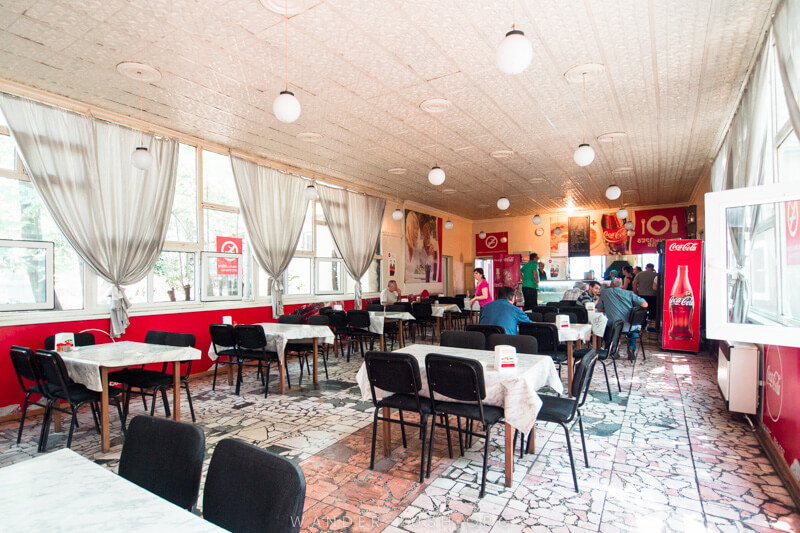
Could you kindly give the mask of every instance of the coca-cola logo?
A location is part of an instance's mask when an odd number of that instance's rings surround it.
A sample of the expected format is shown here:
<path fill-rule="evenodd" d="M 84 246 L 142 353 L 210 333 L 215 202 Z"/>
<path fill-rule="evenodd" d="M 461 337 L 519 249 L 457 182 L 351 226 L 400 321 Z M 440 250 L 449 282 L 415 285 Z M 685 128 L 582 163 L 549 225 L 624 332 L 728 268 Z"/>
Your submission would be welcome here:
<path fill-rule="evenodd" d="M 776 346 L 767 346 L 765 349 L 765 381 L 766 383 L 764 396 L 766 407 L 766 413 L 773 422 L 779 422 L 782 410 L 782 378 L 783 372 L 780 348 Z"/>
<path fill-rule="evenodd" d="M 621 241 L 627 239 L 627 230 L 624 226 L 616 230 L 604 230 L 603 232 L 606 239 L 610 241 Z"/>
<path fill-rule="evenodd" d="M 700 242 L 671 242 L 668 248 L 670 252 L 680 251 L 685 252 L 693 252 L 697 251 Z"/>
<path fill-rule="evenodd" d="M 694 307 L 694 299 L 692 295 L 691 295 L 681 297 L 671 296 L 668 304 L 671 306 L 681 306 Z"/>

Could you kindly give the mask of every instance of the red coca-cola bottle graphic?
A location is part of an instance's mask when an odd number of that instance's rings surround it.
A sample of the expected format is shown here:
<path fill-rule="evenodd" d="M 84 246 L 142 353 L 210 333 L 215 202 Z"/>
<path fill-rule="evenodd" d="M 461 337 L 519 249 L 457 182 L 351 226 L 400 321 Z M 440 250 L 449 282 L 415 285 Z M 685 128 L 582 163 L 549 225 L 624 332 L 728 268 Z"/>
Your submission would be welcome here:
<path fill-rule="evenodd" d="M 614 214 L 603 214 L 601 221 L 604 239 L 607 245 L 609 253 L 613 255 L 620 255 L 626 253 L 628 241 L 628 233 L 622 221 Z"/>
<path fill-rule="evenodd" d="M 670 326 L 668 334 L 671 339 L 693 339 L 692 323 L 694 308 L 694 298 L 692 288 L 689 281 L 688 270 L 688 265 L 678 265 L 677 277 L 670 293 L 669 308 L 670 322 Z"/>

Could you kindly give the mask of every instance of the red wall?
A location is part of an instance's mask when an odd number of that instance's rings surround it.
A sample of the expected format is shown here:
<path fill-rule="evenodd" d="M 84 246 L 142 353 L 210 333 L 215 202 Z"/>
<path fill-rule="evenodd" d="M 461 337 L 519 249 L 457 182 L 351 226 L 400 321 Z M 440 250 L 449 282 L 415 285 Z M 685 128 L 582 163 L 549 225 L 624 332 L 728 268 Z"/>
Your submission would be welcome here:
<path fill-rule="evenodd" d="M 800 398 L 800 349 L 775 346 L 765 346 L 763 402 L 763 412 L 762 421 L 773 441 L 782 450 L 784 458 L 800 483 L 800 425 L 800 402 L 796 399 Z"/>
<path fill-rule="evenodd" d="M 119 340 L 143 341 L 147 331 L 158 330 L 195 334 L 196 338 L 196 346 L 203 354 L 202 359 L 192 364 L 192 373 L 205 371 L 214 364 L 207 356 L 210 340 L 208 325 L 222 322 L 222 316 L 230 315 L 234 322 L 242 324 L 265 322 L 273 322 L 271 307 L 257 307 L 195 312 L 140 316 L 130 317 L 130 324 L 125 333 Z M 91 320 L 0 327 L 0 408 L 10 405 L 20 404 L 24 399 L 8 354 L 11 345 L 20 345 L 35 349 L 44 348 L 44 340 L 47 336 L 62 332 L 76 332 L 88 329 L 109 330 L 109 318 Z M 107 335 L 93 331 L 97 344 L 111 342 Z M 284 305 L 284 313 L 290 313 L 306 304 Z M 353 300 L 344 300 L 344 309 L 353 309 Z"/>

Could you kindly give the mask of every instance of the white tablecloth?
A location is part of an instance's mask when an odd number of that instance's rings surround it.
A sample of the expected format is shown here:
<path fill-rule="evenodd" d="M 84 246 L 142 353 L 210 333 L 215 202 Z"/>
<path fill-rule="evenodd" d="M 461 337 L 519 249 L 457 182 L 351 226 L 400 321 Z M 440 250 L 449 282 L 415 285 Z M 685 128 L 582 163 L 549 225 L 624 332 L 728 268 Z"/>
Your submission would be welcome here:
<path fill-rule="evenodd" d="M 558 327 L 559 342 L 575 341 L 580 340 L 587 342 L 591 339 L 592 329 L 592 324 L 570 324 L 570 326 L 566 328 Z"/>
<path fill-rule="evenodd" d="M 282 365 L 283 363 L 284 350 L 288 341 L 305 340 L 317 338 L 322 343 L 329 344 L 333 344 L 335 340 L 335 336 L 328 326 L 301 324 L 259 323 L 264 329 L 267 342 L 267 350 L 277 352 Z M 217 359 L 213 344 L 210 344 L 208 351 L 208 356 L 212 361 Z M 216 346 L 220 351 L 229 347 L 224 347 Z"/>
<path fill-rule="evenodd" d="M 592 333 L 600 338 L 604 335 L 608 320 L 607 316 L 603 313 L 595 311 L 587 311 L 589 321 L 592 326 Z"/>
<path fill-rule="evenodd" d="M 0 469 L 0 531 L 6 532 L 60 531 L 81 532 L 121 531 L 222 532 L 218 527 L 123 478 L 68 449 L 63 449 Z"/>
<path fill-rule="evenodd" d="M 435 317 L 443 317 L 445 312 L 461 313 L 460 309 L 457 305 L 453 304 L 432 304 L 432 315 Z"/>
<path fill-rule="evenodd" d="M 384 323 L 388 320 L 414 320 L 414 316 L 407 312 L 395 312 L 369 311 L 370 319 L 370 324 L 369 331 L 374 333 L 383 334 L 384 328 Z"/>
<path fill-rule="evenodd" d="M 513 427 L 527 434 L 533 427 L 542 402 L 536 391 L 545 386 L 549 386 L 560 394 L 563 390 L 563 386 L 552 359 L 548 356 L 518 354 L 517 369 L 509 369 L 498 371 L 487 367 L 494 362 L 494 351 L 476 350 L 414 344 L 394 351 L 411 354 L 418 360 L 422 379 L 422 396 L 429 397 L 425 367 L 425 356 L 429 353 L 435 353 L 473 358 L 478 360 L 484 365 L 484 376 L 486 387 L 486 397 L 484 401 L 487 405 L 504 407 L 506 421 Z M 365 365 L 363 363 L 356 377 L 364 401 L 372 401 L 371 393 Z"/>
<path fill-rule="evenodd" d="M 464 308 L 467 310 L 476 311 L 480 311 L 480 305 L 478 301 L 474 302 L 471 308 L 469 302 L 470 302 L 470 298 L 469 298 L 464 297 Z"/>
<path fill-rule="evenodd" d="M 90 389 L 98 392 L 102 392 L 102 384 L 100 372 L 100 367 L 115 368 L 155 363 L 196 360 L 201 359 L 201 353 L 198 349 L 190 347 L 180 347 L 125 341 L 120 342 L 77 347 L 69 352 L 61 352 L 60 354 L 72 379 Z"/>

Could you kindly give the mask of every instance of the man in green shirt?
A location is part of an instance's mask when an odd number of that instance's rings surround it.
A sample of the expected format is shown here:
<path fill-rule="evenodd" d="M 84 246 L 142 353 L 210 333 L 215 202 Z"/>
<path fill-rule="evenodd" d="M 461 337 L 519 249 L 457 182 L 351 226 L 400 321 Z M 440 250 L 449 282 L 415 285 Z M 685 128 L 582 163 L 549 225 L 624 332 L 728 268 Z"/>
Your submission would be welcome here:
<path fill-rule="evenodd" d="M 538 254 L 532 252 L 529 256 L 529 260 L 520 270 L 522 277 L 522 289 L 524 300 L 524 310 L 531 310 L 534 306 L 538 305 L 538 294 L 537 294 L 539 282 L 538 265 Z"/>

